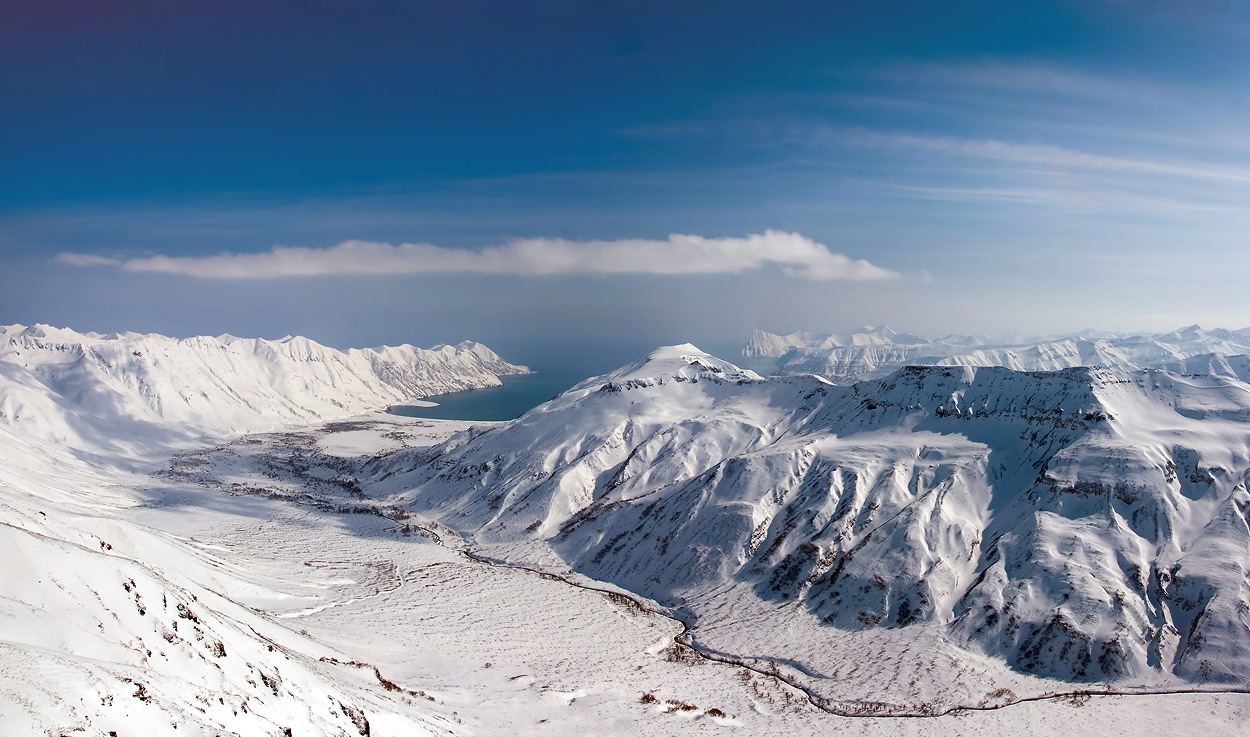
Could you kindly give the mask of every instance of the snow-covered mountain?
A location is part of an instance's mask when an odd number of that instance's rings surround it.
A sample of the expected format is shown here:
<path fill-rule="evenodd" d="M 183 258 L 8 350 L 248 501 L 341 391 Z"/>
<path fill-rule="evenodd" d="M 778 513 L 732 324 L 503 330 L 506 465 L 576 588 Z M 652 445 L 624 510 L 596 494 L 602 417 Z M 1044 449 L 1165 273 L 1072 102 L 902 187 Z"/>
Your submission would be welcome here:
<path fill-rule="evenodd" d="M 1167 333 L 1123 336 L 1085 331 L 1077 335 L 1007 343 L 974 336 L 951 336 L 933 341 L 908 334 L 897 333 L 886 327 L 864 329 L 863 333 L 823 336 L 800 332 L 782 336 L 756 330 L 742 352 L 748 358 L 775 358 L 777 374 L 818 374 L 836 383 L 846 383 L 883 376 L 905 365 L 1003 366 L 1022 371 L 1050 371 L 1085 365 L 1123 369 L 1156 368 L 1183 370 L 1188 361 L 1215 371 L 1233 371 L 1222 375 L 1237 376 L 1236 370 L 1222 365 L 1217 357 L 1250 354 L 1250 329 L 1235 331 L 1221 329 L 1205 330 L 1195 325 Z"/>
<path fill-rule="evenodd" d="M 583 383 L 509 424 L 460 436 L 433 450 L 401 451 L 373 464 L 368 490 L 486 544 L 546 547 L 579 572 L 680 608 L 699 634 L 735 632 L 739 642 L 800 615 L 827 633 L 782 656 L 803 661 L 859 632 L 938 632 L 941 641 L 1003 661 L 1019 671 L 1066 680 L 1151 684 L 1250 683 L 1250 396 L 1250 386 L 1233 377 L 1085 367 L 1027 373 L 1003 367 L 908 367 L 881 379 L 841 387 L 813 375 L 762 377 L 685 345 L 659 350 L 640 363 Z M 772 615 L 762 623 L 741 624 L 744 589 Z"/>
<path fill-rule="evenodd" d="M 499 375 L 525 373 L 529 369 L 506 362 L 487 347 L 473 342 L 423 349 L 408 345 L 339 351 L 299 336 L 267 341 L 224 336 L 177 339 L 155 334 L 85 334 L 62 328 L 16 325 L 0 327 L 0 422 L 26 435 L 75 446 L 90 445 L 111 447 L 133 438 L 146 441 L 156 436 L 218 434 L 265 429 L 348 416 L 429 395 L 499 385 Z"/>
<path fill-rule="evenodd" d="M 745 358 L 779 358 L 793 349 L 827 350 L 833 348 L 929 344 L 942 341 L 930 341 L 915 335 L 897 332 L 886 326 L 865 326 L 858 333 L 822 335 L 799 330 L 786 335 L 779 335 L 756 329 L 752 334 L 742 352 Z M 963 345 L 978 345 L 979 339 L 968 336 L 952 336 L 946 340 L 959 341 Z"/>

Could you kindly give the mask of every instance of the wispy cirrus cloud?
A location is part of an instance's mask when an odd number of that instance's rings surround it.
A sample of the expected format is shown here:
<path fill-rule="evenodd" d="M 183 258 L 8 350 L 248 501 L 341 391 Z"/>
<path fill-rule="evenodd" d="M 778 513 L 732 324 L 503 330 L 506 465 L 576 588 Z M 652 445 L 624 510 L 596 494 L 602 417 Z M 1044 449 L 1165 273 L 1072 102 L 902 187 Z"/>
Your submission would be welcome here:
<path fill-rule="evenodd" d="M 97 267 L 120 266 L 124 263 L 119 259 L 92 254 L 74 253 L 60 253 L 55 260 L 59 263 L 73 266 L 84 267 Z"/>
<path fill-rule="evenodd" d="M 841 75 L 870 79 L 938 96 L 977 91 L 1002 96 L 1066 98 L 1106 104 L 1131 104 L 1136 107 L 1180 104 L 1180 90 L 1155 80 L 1146 80 L 1128 76 L 1093 72 L 1045 63 L 991 58 L 965 62 L 896 62 L 836 72 Z"/>
<path fill-rule="evenodd" d="M 1231 204 L 1214 204 L 1209 202 L 1188 200 L 1177 197 L 1159 197 L 1116 190 L 1106 190 L 1075 184 L 1063 188 L 1033 189 L 1002 187 L 963 188 L 959 187 L 919 186 L 886 183 L 883 187 L 918 198 L 967 203 L 1006 202 L 1024 205 L 1036 205 L 1094 212 L 1140 212 L 1169 213 L 1186 212 L 1209 213 L 1250 213 L 1250 206 Z"/>
<path fill-rule="evenodd" d="M 907 131 L 825 127 L 807 131 L 809 144 L 839 153 L 860 152 L 878 162 L 874 182 L 881 192 L 909 198 L 1002 205 L 1047 207 L 1088 214 L 1122 215 L 1137 214 L 1161 221 L 1165 218 L 1185 218 L 1187 213 L 1227 214 L 1243 217 L 1250 212 L 1250 163 L 1230 154 L 1217 158 L 1204 151 L 1164 151 L 1156 147 L 1134 145 L 1112 152 L 1103 147 Z"/>
<path fill-rule="evenodd" d="M 345 275 L 387 275 L 433 273 L 473 273 L 536 276 L 571 274 L 651 274 L 655 275 L 738 274 L 774 265 L 790 276 L 812 280 L 876 280 L 896 278 L 899 274 L 861 259 L 852 259 L 800 234 L 771 230 L 743 237 L 708 238 L 696 235 L 671 235 L 665 240 L 629 239 L 606 241 L 575 241 L 539 238 L 518 240 L 476 250 L 444 247 L 425 243 L 393 244 L 352 240 L 327 248 L 277 246 L 260 253 L 225 253 L 209 256 L 180 256 L 158 255 L 121 260 L 92 254 L 60 253 L 55 261 L 76 267 L 116 267 L 125 271 L 174 274 L 211 279 L 261 279 Z"/>
<path fill-rule="evenodd" d="M 1229 183 L 1250 184 L 1250 168 L 1191 160 L 1136 158 L 1094 153 L 1057 145 L 1022 143 L 992 139 L 976 139 L 903 133 L 889 133 L 866 130 L 826 131 L 821 134 L 827 140 L 853 145 L 887 148 L 921 150 L 950 155 L 1019 163 L 1035 164 L 1131 174 L 1161 175 Z"/>

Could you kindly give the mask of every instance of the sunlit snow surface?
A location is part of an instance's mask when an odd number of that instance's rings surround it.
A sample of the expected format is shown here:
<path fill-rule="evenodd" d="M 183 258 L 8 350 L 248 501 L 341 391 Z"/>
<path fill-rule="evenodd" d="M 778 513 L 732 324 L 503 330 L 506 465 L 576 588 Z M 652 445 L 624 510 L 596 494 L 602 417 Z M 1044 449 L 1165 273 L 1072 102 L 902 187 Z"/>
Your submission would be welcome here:
<path fill-rule="evenodd" d="M 1217 560 L 1199 572 L 1222 595 L 1245 596 L 1221 577 L 1242 569 L 1246 548 L 1227 547 L 1237 486 L 1245 468 L 1244 387 L 1152 373 L 1129 381 L 1076 375 L 1042 378 L 1003 372 L 923 376 L 876 388 L 873 410 L 853 395 L 794 403 L 823 384 L 814 379 L 765 381 L 684 345 L 580 388 L 512 425 L 478 425 L 371 414 L 284 430 L 112 455 L 96 447 L 52 443 L 1 422 L 0 641 L 0 714 L 7 734 L 484 734 L 1052 734 L 1201 730 L 1222 734 L 1244 722 L 1250 698 L 1242 694 L 1084 695 L 1105 685 L 1037 677 L 941 616 L 898 627 L 825 622 L 801 571 L 790 599 L 761 588 L 801 545 L 834 545 L 807 527 L 831 530 L 850 479 L 833 495 L 803 485 L 819 462 L 844 467 L 856 478 L 852 518 L 890 534 L 891 546 L 854 556 L 851 578 L 907 569 L 923 540 L 929 563 L 1025 501 L 994 490 L 994 452 L 1028 456 L 1037 441 L 1019 436 L 1024 417 L 1059 407 L 1092 415 L 1044 453 L 1056 495 L 1028 508 L 1035 540 L 1059 546 L 1082 526 L 1116 524 L 1125 529 L 1085 551 L 1057 547 L 1079 570 L 1067 579 L 1039 564 L 1027 589 L 1039 601 L 1063 589 L 1090 606 L 1087 576 L 1100 583 L 1103 548 L 1119 551 L 1143 530 L 1098 508 L 1097 494 L 1063 491 L 1125 474 L 1156 492 L 1174 543 L 1137 550 L 1142 559 Z M 672 551 L 624 564 L 627 547 L 598 556 L 605 543 L 639 524 L 643 493 L 663 502 L 648 515 L 686 514 L 681 524 L 656 527 Z M 1021 401 L 1010 421 L 976 416 L 996 395 Z M 1156 687 L 1235 688 L 1161 671 Z M 968 561 L 934 577 L 951 589 L 981 566 Z M 923 714 L 970 706 L 939 717 L 855 717 L 830 714 L 881 711 Z M 818 510 L 819 521 L 800 517 L 771 553 L 789 509 Z M 917 419 L 916 388 L 942 398 Z M 695 650 L 679 645 L 684 626 L 672 614 L 693 624 Z M 1176 478 L 1151 487 L 1170 457 Z M 1078 695 L 1009 705 L 1021 698 L 1074 692 Z M 862 531 L 844 543 L 871 549 Z M 1129 440 L 1140 455 L 1116 455 Z"/>

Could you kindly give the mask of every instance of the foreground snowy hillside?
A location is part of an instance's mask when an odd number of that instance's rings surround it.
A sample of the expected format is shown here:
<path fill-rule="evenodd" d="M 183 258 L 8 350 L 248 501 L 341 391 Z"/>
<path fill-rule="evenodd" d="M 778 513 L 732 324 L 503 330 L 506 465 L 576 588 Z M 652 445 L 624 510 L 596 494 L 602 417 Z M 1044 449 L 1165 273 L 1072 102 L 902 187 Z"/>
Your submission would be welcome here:
<path fill-rule="evenodd" d="M 941 666 L 899 663 L 913 688 L 858 665 L 864 684 L 900 699 L 977 700 L 977 687 L 1010 677 L 977 660 L 984 655 L 1018 673 L 1076 682 L 1100 681 L 1131 687 L 1250 683 L 1250 493 L 1250 386 L 1234 378 L 1088 368 L 1039 373 L 996 367 L 911 367 L 879 380 L 839 387 L 813 375 L 766 379 L 685 345 L 658 350 L 639 364 L 585 382 L 515 421 L 482 433 L 465 434 L 434 450 L 404 450 L 374 464 L 368 491 L 485 543 L 516 551 L 550 549 L 576 571 L 679 608 L 698 637 L 724 651 L 766 653 L 818 682 L 813 688 L 843 688 L 848 680 L 810 676 L 845 668 L 848 643 L 920 643 L 968 674 L 955 686 Z"/>
<path fill-rule="evenodd" d="M 1090 334 L 1005 343 L 982 337 L 952 336 L 932 341 L 912 335 L 896 333 L 887 327 L 872 328 L 856 334 L 823 336 L 800 332 L 782 336 L 756 330 L 742 352 L 748 358 L 776 358 L 777 374 L 816 374 L 840 384 L 884 376 L 905 365 L 1003 366 L 1022 371 L 1049 371 L 1087 365 L 1124 369 L 1163 368 L 1184 373 L 1214 373 L 1246 379 L 1244 360 L 1229 366 L 1227 357 L 1250 355 L 1250 329 L 1234 331 L 1221 329 L 1205 330 L 1195 325 L 1167 333 L 1123 336 Z"/>
<path fill-rule="evenodd" d="M 173 433 L 194 435 L 256 430 L 343 417 L 430 395 L 498 385 L 500 375 L 528 372 L 525 367 L 510 364 L 481 344 L 469 342 L 423 350 L 409 345 L 339 351 L 298 336 L 272 340 L 201 336 L 181 340 L 154 334 L 83 334 L 64 328 L 13 325 L 0 327 L 0 424 L 11 425 L 24 435 L 68 444 L 114 447 L 132 440 L 143 441 Z"/>
<path fill-rule="evenodd" d="M 386 688 L 372 670 L 353 666 L 339 652 L 300 634 L 240 602 L 274 587 L 273 573 L 223 548 L 136 523 L 145 510 L 142 477 L 113 473 L 105 475 L 67 449 L 29 441 L 0 427 L 5 459 L 0 466 L 0 581 L 0 715 L 5 735 L 167 735 L 365 735 L 391 724 L 388 734 L 441 735 L 464 733 L 449 709 Z"/>
<path fill-rule="evenodd" d="M 0 714 L 13 734 L 69 733 L 220 734 L 364 734 L 385 724 L 400 725 L 392 734 L 458 734 L 459 719 L 404 690 L 387 688 L 384 678 L 240 603 L 240 594 L 262 592 L 267 586 L 244 561 L 221 556 L 221 551 L 134 522 L 151 502 L 145 470 L 161 468 L 172 448 L 192 446 L 241 430 L 286 427 L 353 414 L 426 395 L 498 384 L 500 374 L 524 372 L 475 342 L 426 350 L 405 346 L 340 352 L 300 337 L 271 341 L 229 337 L 178 340 L 158 335 L 96 335 L 42 326 L 0 328 L 0 504 L 0 531 L 0 665 L 9 676 L 0 690 Z"/>

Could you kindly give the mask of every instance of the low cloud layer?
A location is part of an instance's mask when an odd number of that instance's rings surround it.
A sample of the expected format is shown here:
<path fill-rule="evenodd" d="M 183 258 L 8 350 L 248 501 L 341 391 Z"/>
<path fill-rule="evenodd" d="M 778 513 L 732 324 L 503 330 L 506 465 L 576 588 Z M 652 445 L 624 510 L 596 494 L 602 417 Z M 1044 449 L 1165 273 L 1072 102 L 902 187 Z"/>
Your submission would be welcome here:
<path fill-rule="evenodd" d="M 325 249 L 279 246 L 262 253 L 224 253 L 203 258 L 160 255 L 122 260 L 90 254 L 62 253 L 55 259 L 62 264 L 83 267 L 115 267 L 127 271 L 177 274 L 214 279 L 260 279 L 358 274 L 485 273 L 536 276 L 568 274 L 638 274 L 681 275 L 746 272 L 772 265 L 790 276 L 814 280 L 874 280 L 896 278 L 898 273 L 833 252 L 824 245 L 798 234 L 772 230 L 739 238 L 709 238 L 693 235 L 671 235 L 665 240 L 570 241 L 559 239 L 525 239 L 476 250 L 443 247 L 422 243 L 392 244 L 352 240 Z"/>

